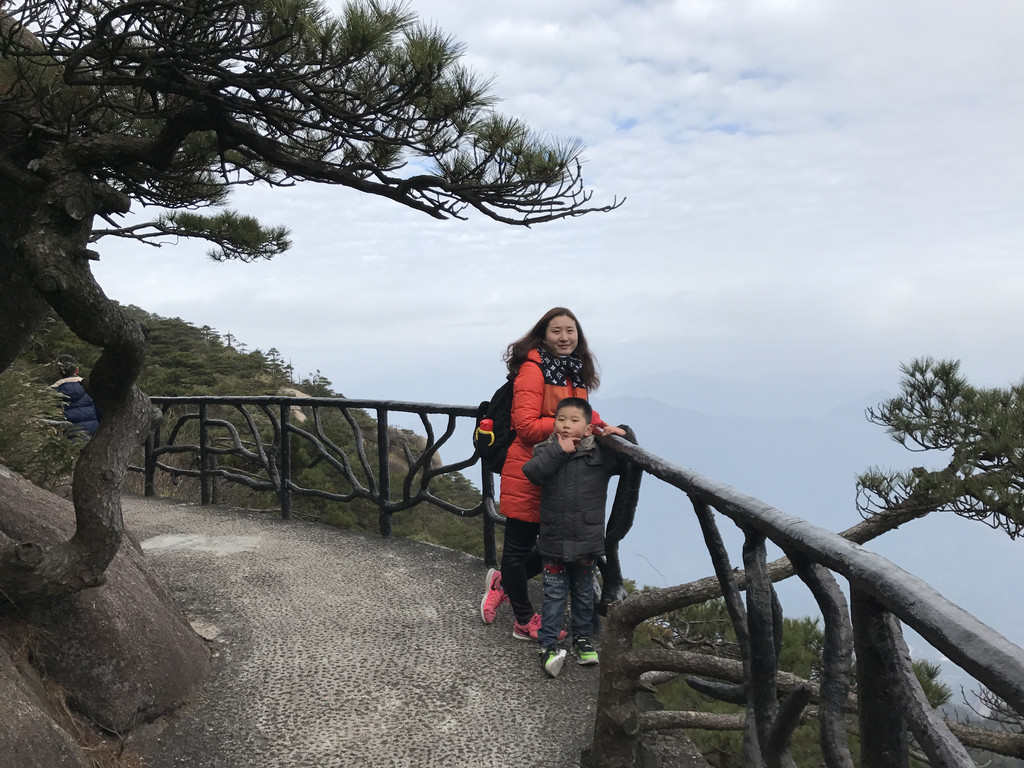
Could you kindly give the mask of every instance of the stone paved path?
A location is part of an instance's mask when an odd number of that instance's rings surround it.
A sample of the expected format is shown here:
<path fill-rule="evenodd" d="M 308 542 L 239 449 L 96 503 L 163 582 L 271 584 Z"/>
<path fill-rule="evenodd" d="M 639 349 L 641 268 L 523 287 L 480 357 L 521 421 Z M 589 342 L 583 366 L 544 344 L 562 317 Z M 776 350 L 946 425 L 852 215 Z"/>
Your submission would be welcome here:
<path fill-rule="evenodd" d="M 591 740 L 599 671 L 568 662 L 558 680 L 545 679 L 538 663 L 536 645 L 511 638 L 511 614 L 506 604 L 494 625 L 483 625 L 478 610 L 486 570 L 479 558 L 399 538 L 391 540 L 264 514 L 135 497 L 125 499 L 125 525 L 139 540 L 198 631 L 209 640 L 216 656 L 213 676 L 197 698 L 158 733 L 152 732 L 135 745 L 146 752 L 152 768 L 238 768 L 245 766 L 304 768 L 486 766 L 515 768 L 577 766 L 579 753 Z"/>

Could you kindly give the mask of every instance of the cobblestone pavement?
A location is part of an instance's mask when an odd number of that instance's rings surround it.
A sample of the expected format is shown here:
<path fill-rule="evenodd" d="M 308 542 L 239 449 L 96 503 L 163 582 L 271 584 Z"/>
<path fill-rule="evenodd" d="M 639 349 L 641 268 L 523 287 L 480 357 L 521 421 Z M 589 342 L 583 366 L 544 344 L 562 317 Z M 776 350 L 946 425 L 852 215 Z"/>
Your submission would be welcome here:
<path fill-rule="evenodd" d="M 567 663 L 559 679 L 547 679 L 539 667 L 536 644 L 511 638 L 512 615 L 506 603 L 493 626 L 484 625 L 478 615 L 486 569 L 478 558 L 430 545 L 351 532 L 262 513 L 199 506 L 169 500 L 126 497 L 124 505 L 125 526 L 136 536 L 198 632 L 210 642 L 216 660 L 212 677 L 194 700 L 166 723 L 142 733 L 132 745 L 145 754 L 152 768 L 240 768 L 244 766 L 303 768 L 478 766 L 515 768 L 577 766 L 580 751 L 591 742 L 599 669 Z"/>

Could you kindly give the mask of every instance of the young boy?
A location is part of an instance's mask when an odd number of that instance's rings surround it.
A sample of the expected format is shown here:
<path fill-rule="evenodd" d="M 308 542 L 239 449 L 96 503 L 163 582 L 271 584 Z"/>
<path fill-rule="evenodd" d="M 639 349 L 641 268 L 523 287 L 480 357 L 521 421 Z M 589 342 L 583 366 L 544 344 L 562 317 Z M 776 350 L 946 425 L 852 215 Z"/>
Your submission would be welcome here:
<path fill-rule="evenodd" d="M 604 555 L 605 510 L 609 477 L 621 471 L 621 461 L 610 452 L 602 450 L 592 435 L 592 408 L 586 400 L 572 397 L 561 400 L 556 407 L 554 433 L 550 438 L 535 446 L 532 457 L 523 467 L 523 472 L 532 483 L 542 486 L 538 546 L 543 559 L 543 602 L 539 637 L 541 666 L 550 677 L 557 677 L 567 654 L 557 643 L 564 617 L 567 595 L 571 592 L 573 650 L 580 665 L 598 664 L 598 656 L 590 641 L 593 625 L 596 558 Z"/>

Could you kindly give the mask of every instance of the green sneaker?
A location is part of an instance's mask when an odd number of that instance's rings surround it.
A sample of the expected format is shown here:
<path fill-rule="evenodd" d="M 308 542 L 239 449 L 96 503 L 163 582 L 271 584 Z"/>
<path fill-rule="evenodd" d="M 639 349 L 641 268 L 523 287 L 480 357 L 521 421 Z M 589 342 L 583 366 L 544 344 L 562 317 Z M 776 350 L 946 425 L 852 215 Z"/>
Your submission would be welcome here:
<path fill-rule="evenodd" d="M 540 649 L 540 663 L 545 673 L 552 678 L 557 677 L 561 670 L 567 654 L 566 650 L 555 647 L 548 647 Z"/>
<path fill-rule="evenodd" d="M 588 637 L 580 636 L 574 639 L 573 644 L 573 649 L 574 653 L 577 657 L 579 665 L 595 665 L 599 663 L 599 657 Z"/>

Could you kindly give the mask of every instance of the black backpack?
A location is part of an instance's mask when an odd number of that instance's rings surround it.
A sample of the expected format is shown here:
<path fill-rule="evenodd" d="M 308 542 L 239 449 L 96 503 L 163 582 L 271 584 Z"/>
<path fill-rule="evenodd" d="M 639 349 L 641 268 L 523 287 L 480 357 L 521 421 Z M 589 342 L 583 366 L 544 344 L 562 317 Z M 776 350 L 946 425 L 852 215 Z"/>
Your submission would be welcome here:
<path fill-rule="evenodd" d="M 477 424 L 473 437 L 474 447 L 484 469 L 500 476 L 509 447 L 517 435 L 511 424 L 511 410 L 513 398 L 513 388 L 516 374 L 510 373 L 505 383 L 496 390 L 488 401 L 482 402 L 477 411 Z M 484 422 L 490 420 L 490 430 Z"/>

